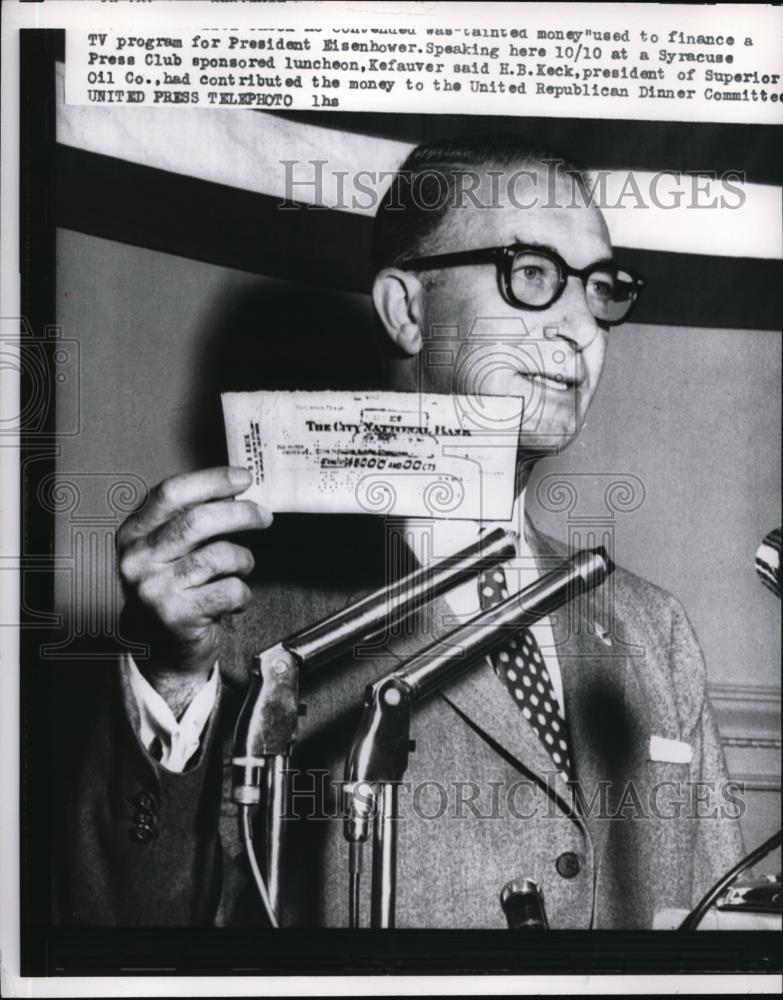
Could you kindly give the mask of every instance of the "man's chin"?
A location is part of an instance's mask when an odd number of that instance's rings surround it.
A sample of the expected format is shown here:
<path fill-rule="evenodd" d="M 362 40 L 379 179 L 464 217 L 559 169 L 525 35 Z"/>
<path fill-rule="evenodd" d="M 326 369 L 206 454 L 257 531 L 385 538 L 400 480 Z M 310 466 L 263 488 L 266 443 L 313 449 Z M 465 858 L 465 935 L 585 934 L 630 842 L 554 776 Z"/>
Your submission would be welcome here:
<path fill-rule="evenodd" d="M 577 428 L 571 427 L 546 431 L 537 429 L 529 431 L 523 429 L 520 433 L 518 444 L 518 455 L 537 459 L 558 454 L 563 451 L 575 440 L 579 432 Z"/>

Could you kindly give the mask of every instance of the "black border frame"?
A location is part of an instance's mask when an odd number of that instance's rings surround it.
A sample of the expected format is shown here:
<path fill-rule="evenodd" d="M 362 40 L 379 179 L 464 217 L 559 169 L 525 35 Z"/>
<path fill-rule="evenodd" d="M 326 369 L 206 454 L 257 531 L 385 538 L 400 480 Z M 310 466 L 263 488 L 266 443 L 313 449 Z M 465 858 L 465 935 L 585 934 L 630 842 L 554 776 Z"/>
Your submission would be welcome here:
<path fill-rule="evenodd" d="M 779 932 L 558 931 L 535 937 L 535 946 L 504 931 L 325 930 L 121 929 L 65 928 L 51 924 L 50 791 L 49 729 L 52 669 L 39 655 L 44 636 L 39 626 L 41 611 L 53 610 L 53 582 L 50 572 L 25 573 L 22 604 L 20 736 L 22 757 L 20 810 L 21 966 L 22 975 L 195 974 L 482 974 L 723 972 L 768 973 L 781 970 Z M 22 342 L 42 348 L 49 371 L 53 375 L 53 348 L 46 331 L 55 321 L 55 226 L 72 224 L 75 178 L 87 155 L 57 150 L 54 122 L 55 60 L 63 58 L 64 30 L 21 30 L 20 233 L 22 296 Z M 53 552 L 54 514 L 38 503 L 39 487 L 54 470 L 57 453 L 53 377 L 45 418 L 21 430 L 22 505 L 22 566 L 45 567 Z M 119 221 L 107 197 L 82 179 L 81 196 L 97 194 L 87 230 L 102 236 Z M 63 155 L 72 157 L 70 179 L 62 183 Z M 192 206 L 189 186 L 202 183 L 179 178 Z M 301 213 L 301 221 L 311 228 L 314 215 Z M 294 213 L 286 216 L 284 224 L 297 226 Z M 166 177 L 155 179 L 172 191 Z"/>
<path fill-rule="evenodd" d="M 48 834 L 51 823 L 47 778 L 50 768 L 50 745 L 47 723 L 51 712 L 49 670 L 39 654 L 45 637 L 41 629 L 41 616 L 54 610 L 53 554 L 54 550 L 54 513 L 39 504 L 40 491 L 55 471 L 57 454 L 54 363 L 55 341 L 48 335 L 56 317 L 55 290 L 56 233 L 54 213 L 55 60 L 62 47 L 62 31 L 20 31 L 20 149 L 19 234 L 21 293 L 20 350 L 34 352 L 45 369 L 43 388 L 49 396 L 31 415 L 27 408 L 30 394 L 41 391 L 41 385 L 25 384 L 22 364 L 22 402 L 20 426 L 21 592 L 20 623 L 20 869 L 21 973 L 40 974 L 47 966 L 46 924 L 51 923 L 51 862 Z"/>

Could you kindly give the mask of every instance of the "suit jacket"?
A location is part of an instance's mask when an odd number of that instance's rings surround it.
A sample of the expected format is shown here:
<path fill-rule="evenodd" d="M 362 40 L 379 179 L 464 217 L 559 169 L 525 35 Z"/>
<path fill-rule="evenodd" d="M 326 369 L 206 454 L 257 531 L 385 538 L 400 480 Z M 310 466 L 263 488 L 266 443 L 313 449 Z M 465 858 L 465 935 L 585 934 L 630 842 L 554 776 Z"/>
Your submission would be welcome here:
<path fill-rule="evenodd" d="M 619 568 L 600 588 L 551 615 L 561 670 L 572 757 L 579 793 L 576 799 L 488 662 L 479 663 L 415 708 L 411 732 L 417 744 L 400 794 L 397 927 L 504 927 L 499 891 L 511 877 L 530 877 L 542 887 L 551 927 L 650 928 L 657 909 L 693 906 L 715 880 L 742 856 L 737 788 L 730 784 L 706 693 L 704 659 L 685 614 L 673 596 Z M 262 573 L 255 608 L 227 627 L 220 696 L 196 764 L 182 775 L 169 774 L 145 753 L 135 734 L 132 701 L 115 675 L 91 693 L 92 717 L 82 730 L 80 749 L 67 751 L 66 839 L 58 863 L 59 917 L 70 923 L 231 925 L 264 922 L 238 837 L 236 808 L 230 800 L 231 733 L 251 655 L 410 569 L 408 552 L 386 533 L 378 519 L 283 518 L 255 544 Z M 291 767 L 284 924 L 347 926 L 347 847 L 343 837 L 339 790 L 346 750 L 359 722 L 363 688 L 433 641 L 443 642 L 456 623 L 445 599 L 422 608 L 412 620 L 302 680 L 301 693 L 307 707 Z M 567 550 L 528 526 L 528 542 L 542 572 L 561 562 Z M 688 764 L 650 759 L 651 736 L 687 743 L 693 753 Z"/>

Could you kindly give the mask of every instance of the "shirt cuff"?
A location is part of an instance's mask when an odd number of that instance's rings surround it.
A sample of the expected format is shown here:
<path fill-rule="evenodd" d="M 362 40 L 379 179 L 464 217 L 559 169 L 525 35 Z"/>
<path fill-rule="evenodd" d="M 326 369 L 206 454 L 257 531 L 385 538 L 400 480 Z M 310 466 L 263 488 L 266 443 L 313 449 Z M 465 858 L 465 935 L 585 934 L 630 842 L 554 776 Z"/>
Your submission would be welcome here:
<path fill-rule="evenodd" d="M 121 667 L 130 688 L 138 711 L 138 724 L 137 735 L 144 748 L 155 757 L 163 767 L 172 772 L 181 773 L 192 756 L 199 749 L 201 740 L 215 706 L 219 682 L 219 669 L 216 661 L 205 684 L 197 693 L 186 710 L 178 721 L 164 700 L 145 678 L 129 653 L 123 653 L 121 660 Z"/>

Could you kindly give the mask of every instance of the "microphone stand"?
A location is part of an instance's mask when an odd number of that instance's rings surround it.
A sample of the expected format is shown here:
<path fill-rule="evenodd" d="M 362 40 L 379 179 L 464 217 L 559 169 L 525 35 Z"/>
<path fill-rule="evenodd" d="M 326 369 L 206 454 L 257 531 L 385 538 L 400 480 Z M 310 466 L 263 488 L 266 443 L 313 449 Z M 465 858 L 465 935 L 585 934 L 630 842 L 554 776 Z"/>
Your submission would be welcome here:
<path fill-rule="evenodd" d="M 415 571 L 312 626 L 255 655 L 250 670 L 250 686 L 236 723 L 232 764 L 232 798 L 238 805 L 241 838 L 270 924 L 277 927 L 281 909 L 284 854 L 284 822 L 289 762 L 297 736 L 298 720 L 305 712 L 299 701 L 299 676 L 301 669 L 314 670 L 408 618 L 424 604 L 472 576 L 515 555 L 515 544 L 502 529 L 496 529 L 455 555 Z M 266 815 L 266 884 L 254 854 L 251 816 L 263 802 Z"/>
<path fill-rule="evenodd" d="M 463 672 L 507 638 L 508 631 L 528 626 L 570 600 L 600 584 L 614 568 L 604 548 L 581 551 L 522 591 L 471 619 L 446 637 L 445 643 L 434 642 L 400 668 L 365 689 L 364 712 L 346 760 L 344 793 L 345 813 L 344 833 L 349 845 L 349 926 L 359 928 L 359 890 L 364 846 L 373 830 L 371 927 L 393 928 L 395 919 L 397 838 L 396 815 L 397 790 L 407 769 L 409 753 L 416 749 L 410 738 L 411 707 Z"/>

